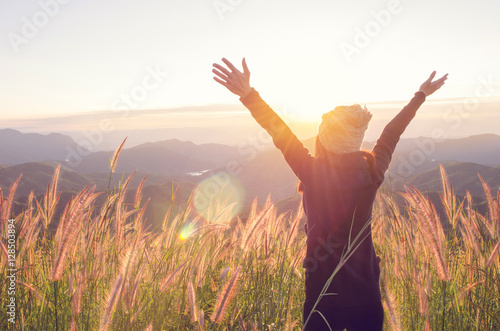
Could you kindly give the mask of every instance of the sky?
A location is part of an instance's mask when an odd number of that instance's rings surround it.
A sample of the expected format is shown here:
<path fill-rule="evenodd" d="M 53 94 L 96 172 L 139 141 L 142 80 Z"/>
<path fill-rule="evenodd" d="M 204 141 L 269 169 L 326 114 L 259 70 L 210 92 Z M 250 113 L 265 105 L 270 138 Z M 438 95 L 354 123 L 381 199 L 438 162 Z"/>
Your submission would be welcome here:
<path fill-rule="evenodd" d="M 99 127 L 90 120 L 108 112 L 118 129 L 147 128 L 202 126 L 209 120 L 230 125 L 228 114 L 241 112 L 240 121 L 249 119 L 236 97 L 213 80 L 212 64 L 225 57 L 241 68 L 241 59 L 245 57 L 251 72 L 251 84 L 282 116 L 316 122 L 323 113 L 341 104 L 366 103 L 369 109 L 381 110 L 373 114 L 376 121 L 389 118 L 409 99 L 433 69 L 440 75 L 449 73 L 448 83 L 427 101 L 431 105 L 414 131 L 427 133 L 423 120 L 439 117 L 446 122 L 446 116 L 475 117 L 476 129 L 463 126 L 464 132 L 491 131 L 500 123 L 493 106 L 500 98 L 500 19 L 500 2 L 492 0 L 387 0 L 383 1 L 213 0 L 162 1 L 158 0 L 38 0 L 0 1 L 0 109 L 1 127 L 13 127 L 27 131 L 62 130 L 75 121 L 82 126 Z M 476 124 L 479 117 L 488 118 L 486 127 Z M 459 137 L 461 129 L 449 134 Z M 439 108 L 442 114 L 428 113 Z M 157 110 L 164 110 L 165 114 L 156 116 Z M 128 119 L 120 124 L 117 118 Z"/>

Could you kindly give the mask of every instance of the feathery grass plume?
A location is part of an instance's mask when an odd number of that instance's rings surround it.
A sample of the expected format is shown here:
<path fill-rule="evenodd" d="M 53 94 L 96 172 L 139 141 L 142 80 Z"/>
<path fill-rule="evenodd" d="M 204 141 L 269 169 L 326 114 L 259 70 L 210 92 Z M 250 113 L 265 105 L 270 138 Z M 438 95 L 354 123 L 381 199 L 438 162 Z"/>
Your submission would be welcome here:
<path fill-rule="evenodd" d="M 46 193 L 43 200 L 43 210 L 39 205 L 37 200 L 37 204 L 41 213 L 45 228 L 49 226 L 52 220 L 53 214 L 54 216 L 56 206 L 60 198 L 61 193 L 57 194 L 57 189 L 60 172 L 60 165 L 58 165 L 54 172 L 53 178 L 51 183 L 47 187 Z"/>
<path fill-rule="evenodd" d="M 481 253 L 479 245 L 476 239 L 481 237 L 474 232 L 475 228 L 471 225 L 472 221 L 476 214 L 472 211 L 468 213 L 468 217 L 460 216 L 461 222 L 460 231 L 462 236 L 470 249 L 474 250 L 474 256 L 481 256 Z"/>
<path fill-rule="evenodd" d="M 173 283 L 176 276 L 183 268 L 186 265 L 187 261 L 183 263 L 167 276 L 162 282 L 159 288 L 160 292 L 164 292 L 169 286 L 169 285 Z"/>
<path fill-rule="evenodd" d="M 191 322 L 197 322 L 198 320 L 198 308 L 196 302 L 196 297 L 195 290 L 194 288 L 191 280 L 189 280 L 187 287 L 187 302 L 188 300 L 191 316 Z"/>
<path fill-rule="evenodd" d="M 489 215 L 491 219 L 495 221 L 496 223 L 499 219 L 499 212 L 498 210 L 499 206 L 498 204 L 492 196 L 490 186 L 484 181 L 482 177 L 478 174 L 478 176 L 482 184 L 488 204 Z"/>
<path fill-rule="evenodd" d="M 80 314 L 81 310 L 81 285 L 76 284 L 78 285 L 75 286 L 75 282 L 79 283 L 81 281 L 73 279 L 73 277 L 70 277 L 68 282 L 69 288 L 69 293 L 71 293 L 72 313 L 72 319 L 75 319 L 78 314 Z"/>
<path fill-rule="evenodd" d="M 285 247 L 289 247 L 290 243 L 293 243 L 298 231 L 298 226 L 303 215 L 303 207 L 302 203 L 301 203 L 298 208 L 297 212 L 293 221 L 292 220 L 292 225 L 288 235 Z"/>
<path fill-rule="evenodd" d="M 498 221 L 497 222 L 493 224 L 495 232 L 494 230 L 494 232 L 496 236 L 500 236 L 500 217 L 499 215 L 496 221 Z M 497 192 L 496 204 L 498 209 L 500 210 L 500 186 Z M 500 216 L 500 211 L 498 213 Z"/>
<path fill-rule="evenodd" d="M 35 249 L 37 242 L 38 235 L 41 229 L 40 220 L 40 215 L 38 214 L 35 216 L 24 218 L 22 230 L 25 230 L 23 235 L 19 234 L 17 241 L 23 243 L 19 249 L 17 257 L 19 260 L 23 260 L 28 250 Z"/>
<path fill-rule="evenodd" d="M 0 249 L 2 253 L 3 258 L 0 259 L 0 261 L 3 263 L 0 265 L 0 269 L 4 269 L 2 268 L 7 265 L 8 259 L 8 253 L 7 249 L 2 240 L 0 240 Z"/>
<path fill-rule="evenodd" d="M 253 237 L 264 227 L 263 220 L 267 218 L 268 213 L 271 211 L 271 207 L 270 203 L 266 203 L 266 205 L 263 210 L 252 219 L 247 219 L 247 222 L 241 243 L 241 248 L 246 252 L 251 245 L 253 241 Z"/>
<path fill-rule="evenodd" d="M 175 188 L 174 190 L 174 188 L 173 181 L 172 183 L 172 188 L 171 201 L 166 213 L 165 213 L 161 228 L 162 231 L 165 232 L 168 230 L 169 221 L 171 212 L 173 207 L 179 186 L 178 184 Z"/>
<path fill-rule="evenodd" d="M 229 267 L 225 267 L 227 268 L 222 269 L 220 274 L 219 281 L 222 282 L 223 282 L 229 272 L 230 268 Z"/>
<path fill-rule="evenodd" d="M 204 323 L 205 319 L 204 318 L 204 311 L 202 310 L 200 310 L 199 317 L 198 327 L 198 331 L 203 331 L 204 329 Z"/>
<path fill-rule="evenodd" d="M 124 301 L 127 311 L 128 312 L 129 312 L 133 309 L 138 292 L 140 283 L 144 275 L 144 271 L 145 267 L 142 263 L 135 277 L 135 278 L 132 282 L 133 286 L 132 286 L 130 291 L 128 291 L 127 296 L 123 301 Z"/>
<path fill-rule="evenodd" d="M 153 331 L 153 324 L 152 321 L 144 331 Z"/>
<path fill-rule="evenodd" d="M 70 324 L 69 331 L 74 331 L 78 330 L 76 328 L 75 322 L 73 314 L 70 321 Z"/>
<path fill-rule="evenodd" d="M 430 319 L 428 314 L 426 317 L 424 328 L 424 331 L 432 331 L 430 323 Z"/>
<path fill-rule="evenodd" d="M 148 175 L 146 175 L 142 180 L 139 185 L 136 191 L 136 194 L 134 200 L 134 208 L 137 209 L 139 208 L 141 202 L 142 194 L 142 189 L 145 181 Z"/>
<path fill-rule="evenodd" d="M 111 159 L 110 157 L 110 169 L 111 173 L 115 173 L 114 172 L 116 165 L 118 159 L 122 149 L 128 137 L 126 137 L 120 145 L 117 150 L 116 149 L 113 155 Z"/>
<path fill-rule="evenodd" d="M 101 321 L 99 330 L 103 331 L 108 330 L 111 322 L 112 316 L 119 300 L 124 281 L 123 275 L 120 272 L 115 279 L 112 286 L 111 290 L 108 294 L 106 300 L 106 304 L 101 317 Z"/>
<path fill-rule="evenodd" d="M 219 294 L 216 301 L 214 313 L 212 314 L 211 319 L 214 323 L 219 324 L 223 321 L 228 308 L 232 300 L 235 296 L 237 292 L 238 286 L 238 281 L 240 276 L 241 266 L 238 266 L 234 274 L 229 281 L 226 282 L 222 290 Z"/>
<path fill-rule="evenodd" d="M 23 285 L 23 286 L 29 290 L 29 292 L 35 295 L 35 297 L 41 301 L 43 300 L 43 297 L 41 293 L 36 289 L 33 286 L 21 281 L 17 280 L 16 279 L 16 283 Z"/>
<path fill-rule="evenodd" d="M 1 236 L 6 228 L 8 219 L 7 219 L 3 217 L 4 213 L 4 198 L 2 190 L 0 186 L 0 216 L 3 216 L 0 218 L 0 222 L 2 222 L 0 225 L 0 234 Z"/>
<path fill-rule="evenodd" d="M 240 327 L 242 331 L 246 331 L 246 329 L 245 325 L 241 316 L 241 314 L 238 314 L 238 320 Z"/>
<path fill-rule="evenodd" d="M 428 314 L 428 306 L 429 300 L 426 292 L 426 288 L 424 284 L 425 279 L 424 278 L 421 273 L 417 270 L 415 270 L 414 280 L 417 287 L 419 303 L 419 313 L 423 316 L 427 316 Z"/>
<path fill-rule="evenodd" d="M 500 248 L 500 239 L 493 249 L 491 254 L 486 264 L 486 267 L 489 268 L 494 260 L 496 255 L 497 255 Z"/>
<path fill-rule="evenodd" d="M 390 292 L 388 288 L 385 283 L 386 282 L 381 282 L 382 287 L 383 299 L 389 319 L 389 322 L 391 326 L 391 329 L 397 331 L 401 330 L 400 321 L 399 322 L 399 317 L 396 311 L 397 307 L 397 305 L 394 294 Z"/>
<path fill-rule="evenodd" d="M 123 206 L 126 193 L 129 184 L 134 175 L 135 175 L 136 171 L 134 171 L 125 181 L 123 184 L 121 182 L 115 205 L 114 206 L 114 213 L 115 217 L 114 218 L 115 222 L 114 223 L 115 228 L 116 248 L 121 249 L 121 245 L 124 239 L 124 230 L 127 217 L 136 211 L 132 210 L 127 213 L 127 212 L 123 210 L 122 206 Z"/>
<path fill-rule="evenodd" d="M 100 330 L 104 331 L 109 329 L 111 323 L 112 317 L 122 293 L 124 285 L 128 278 L 129 274 L 134 267 L 137 254 L 137 249 L 140 245 L 138 242 L 139 238 L 137 238 L 135 242 L 131 245 L 123 255 L 120 263 L 118 275 L 116 277 L 111 288 L 108 293 L 106 301 L 101 317 Z"/>
<path fill-rule="evenodd" d="M 85 188 L 68 204 L 57 231 L 59 234 L 59 239 L 56 232 L 56 241 L 58 238 L 58 246 L 56 258 L 55 258 L 52 270 L 51 279 L 55 281 L 60 279 L 62 275 L 64 267 L 65 258 L 68 251 L 75 238 L 77 233 L 80 229 L 80 221 L 84 216 L 85 210 L 93 201 L 97 195 L 92 194 L 92 191 L 88 191 L 90 185 Z"/>
<path fill-rule="evenodd" d="M 499 206 L 500 200 L 493 198 L 489 185 L 484 181 L 482 177 L 478 174 L 478 176 L 482 184 L 483 188 L 487 201 L 488 205 L 489 217 L 489 221 L 484 218 L 482 220 L 484 225 L 488 231 L 491 238 L 495 238 L 499 230 L 500 224 L 500 211 L 499 213 L 500 205 Z M 500 187 L 498 192 L 500 193 Z M 500 198 L 500 195 L 497 197 Z"/>
<path fill-rule="evenodd" d="M 434 258 L 436 269 L 441 280 L 449 280 L 450 278 L 448 271 L 448 267 L 443 252 L 444 231 L 441 226 L 439 217 L 434 207 L 428 198 L 424 197 L 423 194 L 414 187 L 410 185 L 412 192 L 408 188 L 406 194 L 402 194 L 414 209 L 417 214 L 417 218 L 420 220 L 423 227 L 421 227 L 422 233 L 429 241 Z"/>
<path fill-rule="evenodd" d="M 23 174 L 19 175 L 17 179 L 11 186 L 10 190 L 9 195 L 5 201 L 2 197 L 2 199 L 0 203 L 2 206 L 2 210 L 1 219 L 4 220 L 5 224 L 4 225 L 5 227 L 1 229 L 2 233 L 0 233 L 0 236 L 3 236 L 3 234 L 6 229 L 6 224 L 7 220 L 12 218 L 11 215 L 11 208 L 14 201 L 14 196 L 20 181 L 22 175 Z"/>
<path fill-rule="evenodd" d="M 258 203 L 257 196 L 253 201 L 251 205 L 249 213 L 247 219 L 254 219 L 256 217 L 257 213 L 257 207 Z"/>
<path fill-rule="evenodd" d="M 208 267 L 211 265 L 207 261 L 207 255 L 203 254 L 201 259 L 197 265 L 197 267 L 195 279 L 195 283 L 198 287 L 202 287 L 204 283 Z"/>
<path fill-rule="evenodd" d="M 463 290 L 460 293 L 457 297 L 457 301 L 461 301 L 465 295 L 469 293 L 472 289 L 481 284 L 485 283 L 485 280 L 481 280 L 481 281 L 471 284 L 468 286 Z"/>
<path fill-rule="evenodd" d="M 463 208 L 465 200 L 463 200 L 457 209 L 457 202 L 456 196 L 453 189 L 453 185 L 448 181 L 448 177 L 444 167 L 440 165 L 441 176 L 443 189 L 444 194 L 439 193 L 440 198 L 442 202 L 449 221 L 453 228 L 455 229 L 458 218 Z"/>

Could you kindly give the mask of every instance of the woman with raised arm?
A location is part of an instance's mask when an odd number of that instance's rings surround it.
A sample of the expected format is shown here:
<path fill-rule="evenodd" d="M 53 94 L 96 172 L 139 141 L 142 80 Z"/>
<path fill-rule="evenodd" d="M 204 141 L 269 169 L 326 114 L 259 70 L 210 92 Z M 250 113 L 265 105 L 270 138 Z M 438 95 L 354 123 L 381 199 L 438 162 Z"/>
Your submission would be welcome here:
<path fill-rule="evenodd" d="M 323 115 L 316 140 L 315 152 L 313 157 L 281 118 L 264 102 L 257 91 L 250 86 L 250 72 L 244 58 L 242 73 L 227 59 L 222 59 L 228 68 L 213 63 L 216 81 L 238 96 L 258 123 L 272 136 L 275 146 L 280 149 L 287 163 L 300 181 L 299 189 L 303 195 L 303 205 L 307 220 L 307 248 L 303 266 L 305 270 L 305 288 L 306 296 L 303 309 L 304 330 L 382 330 L 384 315 L 379 284 L 380 268 L 372 240 L 371 229 L 372 207 L 378 189 L 382 183 L 396 145 L 401 135 L 427 97 L 443 86 L 448 74 L 434 81 L 435 72 L 422 84 L 409 103 L 387 124 L 371 152 L 359 150 L 372 115 L 366 108 L 359 105 L 341 106 Z M 331 277 L 335 269 L 341 265 L 340 269 Z"/>

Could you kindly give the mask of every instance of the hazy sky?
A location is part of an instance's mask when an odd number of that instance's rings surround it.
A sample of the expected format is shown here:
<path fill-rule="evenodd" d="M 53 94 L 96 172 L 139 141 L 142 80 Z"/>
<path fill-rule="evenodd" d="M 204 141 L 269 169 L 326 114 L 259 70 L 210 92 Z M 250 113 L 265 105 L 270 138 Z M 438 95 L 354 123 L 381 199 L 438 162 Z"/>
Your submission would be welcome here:
<path fill-rule="evenodd" d="M 481 102 L 500 96 L 500 2 L 492 0 L 388 0 L 383 1 L 283 0 L 186 0 L 180 1 L 140 0 L 25 0 L 0 2 L 0 112 L 2 119 L 49 117 L 101 110 L 157 109 L 218 104 L 238 104 L 238 98 L 213 81 L 211 70 L 212 63 L 226 57 L 241 66 L 241 58 L 245 56 L 252 73 L 252 84 L 268 102 L 291 114 L 311 114 L 312 121 L 338 104 L 367 103 L 409 99 L 432 70 L 450 74 L 448 84 L 434 96 L 433 100 L 452 98 L 474 98 Z"/>

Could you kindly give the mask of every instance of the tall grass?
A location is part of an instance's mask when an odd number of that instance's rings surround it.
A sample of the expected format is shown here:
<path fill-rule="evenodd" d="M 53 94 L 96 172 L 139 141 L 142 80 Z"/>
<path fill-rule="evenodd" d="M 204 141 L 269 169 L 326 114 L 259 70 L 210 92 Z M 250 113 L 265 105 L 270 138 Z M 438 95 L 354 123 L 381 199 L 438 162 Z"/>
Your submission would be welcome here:
<path fill-rule="evenodd" d="M 96 192 L 89 186 L 72 198 L 58 221 L 52 216 L 59 197 L 57 189 L 58 167 L 44 197 L 40 202 L 30 194 L 26 210 L 18 215 L 10 215 L 17 182 L 12 187 L 7 197 L 0 193 L 2 247 L 0 257 L 1 275 L 7 275 L 6 234 L 8 217 L 15 218 L 17 241 L 16 263 L 19 270 L 16 275 L 16 325 L 8 323 L 6 314 L 0 315 L 0 329 L 54 330 L 299 330 L 302 326 L 302 305 L 304 298 L 302 261 L 305 256 L 305 235 L 302 230 L 303 214 L 301 209 L 279 215 L 270 200 L 260 207 L 254 202 L 246 220 L 215 217 L 216 221 L 208 221 L 197 215 L 190 203 L 177 216 L 168 212 L 160 229 L 146 229 L 143 216 L 147 201 L 142 204 L 140 185 L 133 204 L 126 205 L 124 197 L 130 178 L 124 180 L 118 189 L 110 193 L 99 209 L 95 207 Z M 386 310 L 386 330 L 500 330 L 500 247 L 499 198 L 492 195 L 487 184 L 483 183 L 489 210 L 485 216 L 474 211 L 471 195 L 459 202 L 443 171 L 443 191 L 440 197 L 447 217 L 440 217 L 430 200 L 415 188 L 410 188 L 403 194 L 407 208 L 400 208 L 392 197 L 382 194 L 377 198 L 372 225 L 375 244 L 381 260 L 383 297 Z M 3 276 L 0 280 L 1 305 L 7 305 L 7 279 Z"/>

